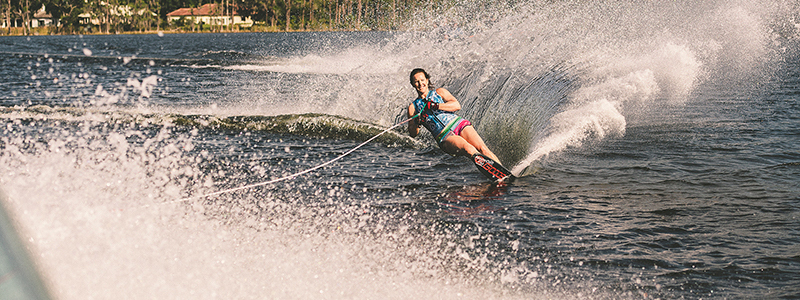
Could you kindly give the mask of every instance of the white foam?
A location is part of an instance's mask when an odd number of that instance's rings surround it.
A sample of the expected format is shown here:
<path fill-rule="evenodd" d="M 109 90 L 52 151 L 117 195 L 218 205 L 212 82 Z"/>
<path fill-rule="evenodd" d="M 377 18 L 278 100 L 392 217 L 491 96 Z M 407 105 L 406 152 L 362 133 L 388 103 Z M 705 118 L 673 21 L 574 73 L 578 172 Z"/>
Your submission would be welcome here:
<path fill-rule="evenodd" d="M 579 147 L 588 139 L 593 138 L 597 140 L 601 140 L 607 137 L 617 137 L 623 135 L 625 131 L 626 122 L 624 117 L 613 103 L 605 99 L 602 99 L 584 104 L 556 115 L 552 118 L 546 136 L 536 143 L 527 156 L 513 167 L 511 172 L 520 176 L 528 175 L 523 173 L 528 166 L 552 153 L 564 150 L 570 147 Z"/>
<path fill-rule="evenodd" d="M 380 226 L 370 229 L 369 224 L 386 222 L 363 212 L 365 208 L 331 213 L 329 217 L 316 216 L 301 204 L 286 202 L 284 197 L 239 195 L 217 206 L 199 201 L 187 204 L 156 204 L 180 198 L 185 187 L 195 185 L 214 186 L 197 166 L 194 158 L 185 156 L 194 143 L 189 136 L 175 134 L 166 129 L 151 137 L 135 130 L 103 134 L 87 127 L 81 134 L 64 132 L 62 137 L 48 136 L 38 142 L 19 137 L 6 137 L 0 157 L 0 184 L 9 196 L 11 212 L 18 217 L 34 247 L 34 255 L 40 263 L 56 297 L 62 299 L 107 299 L 123 297 L 130 299 L 256 299 L 272 298 L 315 299 L 321 298 L 338 299 L 366 298 L 511 299 L 526 297 L 488 283 L 473 285 L 442 268 L 451 259 L 490 270 L 502 270 L 503 266 L 464 253 L 455 258 L 429 249 L 437 243 L 416 240 L 403 228 L 388 234 L 376 234 L 386 229 Z M 273 214 L 250 214 L 241 209 L 252 205 L 271 210 Z M 507 271 L 503 278 L 510 283 L 520 279 Z M 208 209 L 220 209 L 226 214 L 217 216 Z M 128 137 L 139 137 L 143 142 L 130 143 Z M 39 151 L 29 152 L 26 147 L 36 147 Z"/>
<path fill-rule="evenodd" d="M 385 74 L 391 72 L 395 72 L 399 66 L 399 62 L 392 56 L 385 53 L 381 53 L 379 49 L 365 46 L 356 46 L 334 54 L 310 54 L 302 56 L 279 60 L 273 60 L 269 61 L 264 64 L 246 64 L 227 66 L 223 69 L 254 71 L 263 71 L 298 74 L 332 74 L 341 75 L 353 73 L 358 74 Z"/>
<path fill-rule="evenodd" d="M 625 134 L 626 121 L 625 112 L 634 111 L 641 106 L 652 106 L 657 99 L 667 99 L 671 103 L 683 103 L 696 85 L 702 66 L 688 47 L 668 42 L 650 52 L 633 57 L 614 55 L 594 58 L 595 67 L 586 84 L 571 94 L 568 103 L 561 112 L 552 117 L 547 126 L 531 147 L 529 154 L 512 168 L 512 173 L 520 174 L 530 165 L 548 155 L 572 147 L 580 147 L 586 139 L 601 140 L 610 137 L 620 137 Z"/>
<path fill-rule="evenodd" d="M 522 8 L 537 12 L 524 16 L 524 22 L 513 20 L 517 15 L 498 21 L 493 29 L 488 30 L 476 39 L 493 70 L 505 68 L 525 68 L 525 64 L 551 63 L 559 58 L 565 61 L 580 87 L 571 92 L 557 115 L 545 122 L 529 122 L 536 125 L 544 124 L 542 128 L 534 128 L 527 156 L 513 168 L 514 173 L 521 172 L 534 161 L 568 148 L 581 146 L 580 140 L 623 135 L 627 120 L 634 116 L 638 122 L 646 121 L 648 116 L 639 114 L 657 113 L 663 105 L 681 105 L 692 99 L 692 94 L 698 86 L 710 80 L 741 79 L 760 75 L 765 67 L 764 62 L 770 59 L 771 34 L 767 28 L 772 17 L 779 13 L 781 5 L 777 1 L 757 4 L 734 1 L 699 2 L 687 2 L 678 7 L 656 3 L 594 3 L 579 7 L 564 5 L 569 14 L 561 14 L 549 9 L 558 8 L 562 3 L 549 6 L 533 5 Z M 601 14 L 618 16 L 613 18 L 595 18 Z M 589 126 L 591 120 L 599 120 L 599 126 Z M 564 116 L 571 116 L 575 119 L 565 121 Z M 590 113 L 586 108 L 600 109 Z M 539 43 L 527 43 L 526 38 Z M 530 118 L 539 117 L 534 112 Z M 504 48 L 499 45 L 512 45 Z"/>

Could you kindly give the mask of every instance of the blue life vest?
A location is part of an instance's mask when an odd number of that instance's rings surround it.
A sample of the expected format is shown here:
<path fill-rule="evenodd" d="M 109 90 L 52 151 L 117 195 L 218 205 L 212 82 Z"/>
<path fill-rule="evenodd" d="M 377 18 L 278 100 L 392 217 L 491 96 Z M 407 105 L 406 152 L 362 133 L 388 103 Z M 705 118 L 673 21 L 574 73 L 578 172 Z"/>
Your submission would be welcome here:
<path fill-rule="evenodd" d="M 433 110 L 425 108 L 426 101 L 438 103 L 444 103 L 444 101 L 440 95 L 433 90 L 431 90 L 425 98 L 418 98 L 413 101 L 416 112 L 421 112 L 419 119 L 419 121 L 426 129 L 430 131 L 438 143 L 441 143 L 446 137 L 448 132 L 450 132 L 454 126 L 458 124 L 462 118 L 452 112 L 440 110 Z"/>

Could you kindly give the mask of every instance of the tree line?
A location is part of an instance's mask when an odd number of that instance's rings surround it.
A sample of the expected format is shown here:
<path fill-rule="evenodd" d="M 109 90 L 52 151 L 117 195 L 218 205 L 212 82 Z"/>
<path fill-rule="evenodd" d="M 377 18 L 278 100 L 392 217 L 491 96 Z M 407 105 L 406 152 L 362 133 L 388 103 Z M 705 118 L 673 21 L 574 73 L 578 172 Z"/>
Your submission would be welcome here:
<path fill-rule="evenodd" d="M 387 30 L 400 29 L 401 24 L 411 16 L 415 10 L 427 5 L 434 5 L 432 1 L 436 1 L 440 4 L 448 0 L 4 0 L 3 0 L 0 0 L 0 9 L 7 34 L 12 34 L 11 27 L 21 28 L 21 34 L 32 34 L 35 20 L 34 16 L 43 8 L 53 22 L 46 25 L 49 33 L 84 33 L 101 32 L 105 33 L 162 30 L 179 30 L 186 25 L 179 22 L 169 23 L 166 14 L 180 8 L 197 8 L 204 4 L 215 3 L 225 12 L 235 10 L 241 17 L 249 17 L 257 24 L 250 30 L 269 31 L 321 30 Z M 232 30 L 244 28 L 227 28 Z"/>

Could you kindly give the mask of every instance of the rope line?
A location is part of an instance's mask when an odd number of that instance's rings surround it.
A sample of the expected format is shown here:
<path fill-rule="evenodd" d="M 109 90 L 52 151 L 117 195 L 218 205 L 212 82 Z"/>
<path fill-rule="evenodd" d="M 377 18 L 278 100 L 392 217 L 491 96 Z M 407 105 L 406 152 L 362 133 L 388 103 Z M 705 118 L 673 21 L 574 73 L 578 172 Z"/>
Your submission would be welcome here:
<path fill-rule="evenodd" d="M 419 116 L 421 114 L 418 114 L 400 123 L 396 124 L 353 148 L 333 159 L 329 161 L 316 166 L 294 174 L 263 182 L 243 186 L 219 191 L 198 196 L 194 196 L 168 202 L 163 202 L 164 204 L 169 203 L 184 202 L 192 199 L 203 198 L 252 188 L 287 180 L 292 179 L 301 175 L 309 173 L 326 166 L 341 159 L 380 136 L 393 129 L 406 123 Z"/>

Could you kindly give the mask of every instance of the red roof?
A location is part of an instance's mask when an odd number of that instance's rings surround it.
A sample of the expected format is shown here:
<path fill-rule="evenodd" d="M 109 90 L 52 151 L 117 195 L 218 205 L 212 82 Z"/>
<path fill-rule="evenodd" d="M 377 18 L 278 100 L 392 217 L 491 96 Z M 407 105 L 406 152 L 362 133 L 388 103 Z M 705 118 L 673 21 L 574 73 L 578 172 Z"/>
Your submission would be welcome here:
<path fill-rule="evenodd" d="M 198 8 L 181 8 L 167 14 L 167 16 L 173 17 L 190 16 L 220 16 L 224 14 L 222 9 L 217 8 L 217 4 L 205 4 Z M 234 9 L 233 15 L 238 15 Z"/>

